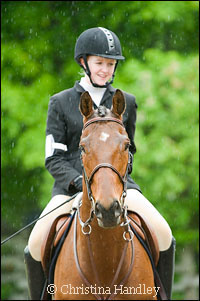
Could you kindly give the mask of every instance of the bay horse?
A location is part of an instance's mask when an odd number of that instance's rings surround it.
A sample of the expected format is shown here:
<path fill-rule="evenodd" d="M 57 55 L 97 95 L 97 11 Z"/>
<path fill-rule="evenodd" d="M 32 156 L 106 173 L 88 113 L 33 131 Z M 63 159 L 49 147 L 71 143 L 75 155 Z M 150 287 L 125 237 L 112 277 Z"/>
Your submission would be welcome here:
<path fill-rule="evenodd" d="M 110 110 L 104 107 L 94 110 L 92 100 L 88 92 L 81 94 L 80 107 L 84 125 L 80 142 L 81 155 L 83 167 L 83 192 L 82 199 L 79 203 L 75 218 L 58 257 L 55 269 L 54 282 L 56 289 L 54 297 L 57 300 L 158 300 L 155 291 L 154 277 L 150 260 L 145 250 L 130 228 L 127 216 L 127 209 L 124 205 L 126 194 L 126 184 L 128 168 L 130 142 L 122 121 L 123 114 L 126 106 L 124 95 L 120 90 L 116 90 L 112 100 L 112 106 Z"/>

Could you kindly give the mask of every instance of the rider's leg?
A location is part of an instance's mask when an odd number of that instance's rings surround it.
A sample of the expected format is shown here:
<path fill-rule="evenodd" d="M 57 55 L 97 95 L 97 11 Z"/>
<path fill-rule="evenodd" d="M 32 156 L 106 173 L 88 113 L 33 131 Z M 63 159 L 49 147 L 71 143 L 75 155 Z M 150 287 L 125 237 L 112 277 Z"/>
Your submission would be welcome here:
<path fill-rule="evenodd" d="M 41 297 L 45 282 L 45 277 L 42 266 L 41 262 L 39 261 L 34 260 L 30 254 L 28 246 L 26 246 L 26 248 L 24 250 L 24 259 L 26 271 L 26 275 L 28 280 L 28 300 L 41 300 Z"/>
<path fill-rule="evenodd" d="M 43 218 L 38 221 L 37 222 L 34 227 L 30 235 L 28 243 L 29 250 L 33 258 L 38 261 L 41 261 L 41 246 L 49 226 L 56 217 L 64 213 L 69 213 L 72 207 L 73 201 L 73 200 L 65 204 L 52 212 Z M 64 195 L 57 195 L 52 198 L 43 211 L 40 216 L 41 217 L 61 204 L 71 197 Z"/>
<path fill-rule="evenodd" d="M 71 211 L 74 199 L 65 204 L 43 218 L 36 223 L 33 229 L 29 238 L 28 245 L 25 249 L 24 253 L 26 268 L 26 272 L 28 280 L 29 291 L 29 295 L 31 300 L 40 300 L 45 281 L 45 279 L 41 263 L 41 246 L 45 235 L 50 223 L 58 216 L 64 213 L 68 213 Z M 55 195 L 50 201 L 45 208 L 40 216 L 44 215 L 61 204 L 65 201 L 71 197 L 64 195 Z"/>
<path fill-rule="evenodd" d="M 143 216 L 148 220 L 154 231 L 156 235 L 158 242 L 160 253 L 160 257 L 159 262 L 157 268 L 159 275 L 163 284 L 167 295 L 170 300 L 171 296 L 174 271 L 175 244 L 175 240 L 172 235 L 172 232 L 167 222 L 151 203 L 136 189 L 127 189 L 127 196 L 124 203 L 128 206 L 128 210 L 135 211 Z"/>
<path fill-rule="evenodd" d="M 168 300 L 171 300 L 172 296 L 172 289 L 174 277 L 175 256 L 175 252 L 176 242 L 174 237 L 172 237 L 172 240 L 171 245 L 167 250 L 163 251 L 160 252 L 159 263 L 158 261 L 157 269 L 158 273 L 163 284 L 165 289 Z"/>
<path fill-rule="evenodd" d="M 160 251 L 162 251 L 166 250 L 170 247 L 172 239 L 172 233 L 170 228 L 167 222 L 151 203 L 146 199 L 142 193 L 135 189 L 128 189 L 127 192 L 127 196 L 125 200 L 125 204 L 128 206 L 128 210 L 133 211 L 135 211 L 140 214 L 145 217 L 152 227 L 156 235 L 158 242 Z"/>

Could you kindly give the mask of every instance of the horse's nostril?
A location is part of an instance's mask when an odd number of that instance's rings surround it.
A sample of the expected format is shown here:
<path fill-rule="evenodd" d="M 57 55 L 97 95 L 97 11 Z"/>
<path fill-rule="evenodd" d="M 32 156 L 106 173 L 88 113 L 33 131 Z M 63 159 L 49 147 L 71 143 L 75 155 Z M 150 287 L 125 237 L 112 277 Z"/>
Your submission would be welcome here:
<path fill-rule="evenodd" d="M 118 219 L 121 214 L 122 209 L 121 208 L 120 204 L 118 200 L 114 200 L 109 208 L 107 209 L 103 207 L 100 201 L 97 201 L 95 205 L 95 214 L 98 219 L 101 220 L 105 221 L 109 223 L 114 220 L 117 221 L 114 219 Z"/>
<path fill-rule="evenodd" d="M 97 202 L 95 205 L 95 213 L 98 218 L 102 218 L 101 207 L 101 205 Z"/>
<path fill-rule="evenodd" d="M 119 201 L 115 201 L 113 205 L 115 217 L 119 217 L 121 213 L 121 207 Z"/>
<path fill-rule="evenodd" d="M 115 201 L 114 203 L 114 207 L 115 209 L 119 209 L 120 205 L 118 201 Z"/>

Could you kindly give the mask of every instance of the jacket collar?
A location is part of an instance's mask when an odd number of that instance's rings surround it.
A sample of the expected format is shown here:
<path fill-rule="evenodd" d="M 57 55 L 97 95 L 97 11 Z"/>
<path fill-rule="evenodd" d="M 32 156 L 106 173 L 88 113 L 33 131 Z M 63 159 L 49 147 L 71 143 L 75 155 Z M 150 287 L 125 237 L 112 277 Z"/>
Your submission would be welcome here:
<path fill-rule="evenodd" d="M 109 85 L 106 90 L 100 103 L 101 106 L 108 98 L 112 98 L 113 95 L 116 90 L 115 88 L 110 85 Z"/>
<path fill-rule="evenodd" d="M 81 81 L 76 81 L 74 86 L 75 90 L 79 93 L 83 93 L 85 91 L 83 87 L 79 84 L 80 82 Z"/>

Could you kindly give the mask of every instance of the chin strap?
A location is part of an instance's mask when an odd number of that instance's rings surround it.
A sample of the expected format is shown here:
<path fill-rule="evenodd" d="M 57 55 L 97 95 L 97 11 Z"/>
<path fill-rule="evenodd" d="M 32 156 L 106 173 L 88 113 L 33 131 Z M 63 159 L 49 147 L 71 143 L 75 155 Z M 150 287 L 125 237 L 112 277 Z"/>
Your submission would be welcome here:
<path fill-rule="evenodd" d="M 83 65 L 80 66 L 84 69 L 84 70 L 88 76 L 90 80 L 90 81 L 94 87 L 102 88 L 106 88 L 111 84 L 113 83 L 115 75 L 115 72 L 118 64 L 118 60 L 115 65 L 114 72 L 113 72 L 111 80 L 104 85 L 99 85 L 93 82 L 91 78 L 91 74 L 87 61 L 87 55 L 83 55 L 83 59 L 86 67 L 85 69 Z"/>

